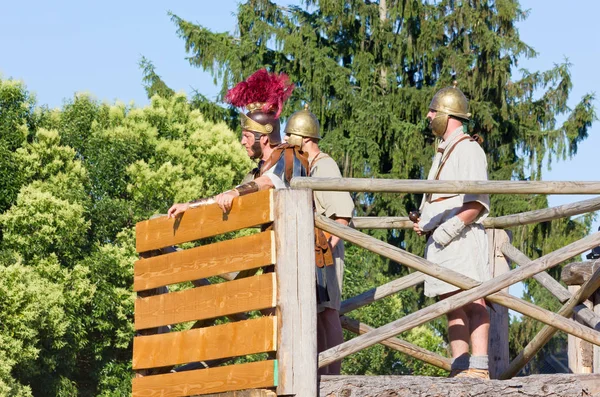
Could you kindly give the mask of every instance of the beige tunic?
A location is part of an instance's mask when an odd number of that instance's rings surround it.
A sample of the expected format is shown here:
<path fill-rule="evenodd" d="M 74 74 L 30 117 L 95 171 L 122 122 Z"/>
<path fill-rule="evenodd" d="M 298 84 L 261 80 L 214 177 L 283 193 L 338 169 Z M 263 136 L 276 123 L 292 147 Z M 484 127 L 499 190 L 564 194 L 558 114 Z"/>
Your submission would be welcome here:
<path fill-rule="evenodd" d="M 349 192 L 319 191 L 314 191 L 315 213 L 331 218 L 352 218 L 354 210 L 354 204 Z M 318 305 L 318 311 L 321 312 L 327 307 L 339 311 L 341 303 L 341 292 L 343 283 L 344 263 L 344 243 L 342 239 L 333 249 L 334 265 L 326 267 L 327 288 L 330 300 Z M 310 177 L 334 177 L 338 178 L 342 176 L 336 162 L 329 156 L 321 151 L 315 158 L 309 158 L 309 164 L 313 164 L 310 173 Z"/>
<path fill-rule="evenodd" d="M 477 219 L 471 224 L 466 226 L 459 235 L 445 247 L 440 246 L 429 236 L 425 254 L 426 259 L 441 266 L 451 269 L 479 281 L 485 281 L 491 278 L 488 265 L 488 256 L 487 239 L 481 222 L 489 215 L 489 194 L 434 194 L 429 197 L 425 195 L 421 208 L 421 224 L 431 230 L 457 214 L 464 203 L 473 202 L 480 202 L 484 208 Z M 442 180 L 487 180 L 487 162 L 485 154 L 478 143 L 470 140 L 457 141 L 464 135 L 462 126 L 451 134 L 446 141 L 442 142 L 439 146 L 445 153 L 437 153 L 428 177 L 429 180 L 435 179 L 440 164 L 449 152 L 452 146 L 456 145 L 450 154 L 441 170 L 437 179 Z M 427 276 L 425 280 L 425 295 L 431 297 L 458 290 L 458 288 L 434 278 Z"/>

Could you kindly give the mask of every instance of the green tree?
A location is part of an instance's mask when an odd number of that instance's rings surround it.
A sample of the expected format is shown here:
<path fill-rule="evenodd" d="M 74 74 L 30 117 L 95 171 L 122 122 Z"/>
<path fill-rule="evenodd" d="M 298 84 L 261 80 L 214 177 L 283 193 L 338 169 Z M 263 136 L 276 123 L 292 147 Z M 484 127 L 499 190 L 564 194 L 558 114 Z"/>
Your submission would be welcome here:
<path fill-rule="evenodd" d="M 324 136 L 322 147 L 336 159 L 346 177 L 424 178 L 434 152 L 433 136 L 422 133 L 428 104 L 436 91 L 457 81 L 469 99 L 473 116 L 467 128 L 484 136 L 490 179 L 519 179 L 540 180 L 544 158 L 564 160 L 576 154 L 579 143 L 587 137 L 589 127 L 596 118 L 592 94 L 585 95 L 573 109 L 566 107 L 572 85 L 568 63 L 559 64 L 547 71 L 517 70 L 518 60 L 537 56 L 535 51 L 520 39 L 516 24 L 528 17 L 517 0 L 429 1 L 302 0 L 301 5 L 281 6 L 269 0 L 248 0 L 238 6 L 236 34 L 213 32 L 173 14 L 172 19 L 185 43 L 191 65 L 208 71 L 220 82 L 222 98 L 227 89 L 262 67 L 288 74 L 298 86 L 283 113 L 283 117 L 300 108 L 300 103 L 306 101 L 320 120 Z M 525 227 L 527 235 L 524 251 L 535 257 L 581 237 L 589 231 L 590 217 Z M 360 193 L 356 195 L 357 215 L 379 216 L 392 215 L 404 216 L 418 205 L 420 196 Z M 492 196 L 492 215 L 547 207 L 545 196 Z M 375 233 L 384 240 L 418 254 L 423 252 L 424 242 L 411 232 Z M 349 275 L 360 274 L 363 264 L 375 262 L 366 252 L 357 262 L 348 261 Z M 380 271 L 387 279 L 407 272 L 400 264 L 388 262 Z M 414 294 L 402 301 L 403 310 L 412 311 L 423 303 L 423 298 Z M 547 306 L 548 302 L 532 285 L 529 291 L 536 303 Z M 433 322 L 439 332 L 445 332 L 438 322 Z M 567 120 L 559 124 L 557 116 Z"/>
<path fill-rule="evenodd" d="M 77 95 L 59 110 L 51 111 L 37 105 L 23 84 L 0 79 L 0 103 L 8 105 L 0 111 L 0 126 L 10 125 L 17 134 L 0 141 L 10 156 L 6 163 L 14 173 L 0 171 L 0 185 L 13 189 L 0 195 L 0 295 L 0 394 L 20 396 L 67 396 L 80 395 L 129 396 L 131 384 L 131 346 L 133 338 L 133 264 L 136 260 L 134 224 L 157 213 L 164 213 L 173 202 L 211 195 L 237 184 L 252 165 L 235 134 L 223 124 L 208 122 L 198 110 L 192 109 L 185 95 L 175 94 L 166 99 L 154 95 L 149 106 L 137 108 L 119 103 L 103 104 L 86 95 Z"/>

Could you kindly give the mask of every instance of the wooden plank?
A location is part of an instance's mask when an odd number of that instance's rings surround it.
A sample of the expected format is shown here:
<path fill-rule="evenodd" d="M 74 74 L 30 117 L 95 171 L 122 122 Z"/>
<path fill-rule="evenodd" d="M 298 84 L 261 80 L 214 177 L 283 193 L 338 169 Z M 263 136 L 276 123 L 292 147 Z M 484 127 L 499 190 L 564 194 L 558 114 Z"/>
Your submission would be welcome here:
<path fill-rule="evenodd" d="M 250 363 L 167 374 L 137 378 L 133 378 L 132 397 L 172 397 L 202 395 L 237 390 L 272 387 L 277 385 L 277 360 L 270 360 Z"/>
<path fill-rule="evenodd" d="M 258 353 L 275 351 L 277 335 L 277 317 L 271 316 L 226 324 L 159 335 L 134 337 L 132 368 L 137 369 L 159 367 L 188 363 L 196 361 L 212 360 Z"/>
<path fill-rule="evenodd" d="M 509 313 L 507 308 L 497 303 L 490 302 L 492 310 L 489 310 L 490 321 L 488 345 L 489 370 L 491 379 L 498 379 L 508 366 L 510 361 L 509 352 Z M 502 245 L 510 242 L 510 237 L 507 232 L 501 229 L 488 229 L 486 232 L 488 239 L 489 258 L 488 263 L 490 267 L 490 274 L 495 277 L 510 271 L 509 265 L 501 250 Z M 508 293 L 509 288 L 507 287 L 501 291 Z"/>
<path fill-rule="evenodd" d="M 276 283 L 275 274 L 269 273 L 232 281 L 155 296 L 137 299 L 135 303 L 135 330 L 141 329 L 224 316 L 232 314 L 275 307 L 276 303 Z"/>
<path fill-rule="evenodd" d="M 274 235 L 272 231 L 243 237 L 162 255 L 136 261 L 134 265 L 134 291 L 138 291 L 222 274 L 237 271 L 241 271 L 275 263 Z"/>
<path fill-rule="evenodd" d="M 273 391 L 266 389 L 253 389 L 251 390 L 236 391 L 214 394 L 207 395 L 204 397 L 277 397 L 277 394 Z"/>
<path fill-rule="evenodd" d="M 404 264 L 424 273 L 431 275 L 464 289 L 469 289 L 419 311 L 392 322 L 373 331 L 353 339 L 319 354 L 319 367 L 327 365 L 355 352 L 431 320 L 475 300 L 486 296 L 490 300 L 521 312 L 526 308 L 533 318 L 556 322 L 555 326 L 581 337 L 593 343 L 600 343 L 600 334 L 573 321 L 552 313 L 513 297 L 501 291 L 504 288 L 540 272 L 600 244 L 600 233 L 595 233 L 535 260 L 531 264 L 509 272 L 489 281 L 480 284 L 473 280 L 448 269 L 443 268 L 424 259 L 335 222 L 319 214 L 315 218 L 315 226 L 351 242 Z"/>
<path fill-rule="evenodd" d="M 136 247 L 137 253 L 161 248 L 246 228 L 268 223 L 273 221 L 272 200 L 272 190 L 266 190 L 233 199 L 232 209 L 225 215 L 216 203 L 187 210 L 180 217 L 168 219 L 166 215 L 137 223 L 136 228 Z"/>
<path fill-rule="evenodd" d="M 600 182 L 592 181 L 587 182 L 571 181 L 502 181 L 498 180 L 476 181 L 469 181 L 413 180 L 409 179 L 403 180 L 391 179 L 357 178 L 330 178 L 296 177 L 291 182 L 292 188 L 307 188 L 318 191 L 374 192 L 403 193 L 432 193 L 481 194 L 600 194 Z"/>
<path fill-rule="evenodd" d="M 306 397 L 317 397 L 317 361 L 315 271 L 314 234 L 312 192 L 308 190 L 298 190 L 284 189 L 275 192 L 275 219 L 274 226 L 276 239 L 278 290 L 279 345 L 277 351 L 279 365 L 279 385 L 277 389 L 277 395 L 291 395 Z"/>
<path fill-rule="evenodd" d="M 430 364 L 450 371 L 451 367 L 451 360 L 448 358 L 432 352 L 395 337 L 382 341 L 381 344 Z M 363 323 L 345 316 L 341 316 L 340 318 L 343 328 L 359 335 L 367 333 L 375 329 Z"/>

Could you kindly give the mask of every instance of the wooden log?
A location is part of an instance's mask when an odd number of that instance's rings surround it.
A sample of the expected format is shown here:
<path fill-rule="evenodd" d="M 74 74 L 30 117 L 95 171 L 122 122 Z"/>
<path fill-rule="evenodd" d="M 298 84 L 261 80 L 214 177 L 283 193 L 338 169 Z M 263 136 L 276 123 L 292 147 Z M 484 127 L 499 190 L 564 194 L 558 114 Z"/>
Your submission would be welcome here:
<path fill-rule="evenodd" d="M 301 190 L 283 189 L 275 192 L 275 216 L 274 227 L 276 239 L 276 250 L 277 254 L 276 269 L 278 289 L 277 313 L 279 320 L 279 341 L 277 352 L 279 365 L 277 395 L 293 395 L 305 397 L 317 397 L 317 356 L 316 323 L 315 266 L 313 207 L 313 199 L 311 190 Z"/>
<path fill-rule="evenodd" d="M 510 364 L 508 369 L 502 374 L 501 379 L 508 379 L 516 375 L 551 338 L 557 331 L 557 329 L 546 324 Z M 582 287 L 579 291 L 572 296 L 561 308 L 557 314 L 567 318 L 572 314 L 574 307 L 583 302 L 600 287 L 600 268 Z M 531 267 L 531 264 L 524 267 Z"/>
<path fill-rule="evenodd" d="M 425 275 L 419 272 L 414 272 L 408 275 L 364 292 L 354 297 L 347 299 L 341 303 L 340 314 L 344 314 L 386 297 L 393 294 L 421 283 L 424 281 Z"/>
<path fill-rule="evenodd" d="M 174 219 L 165 216 L 136 223 L 136 252 L 142 252 L 161 248 L 242 229 L 268 223 L 273 221 L 272 204 L 272 190 L 266 190 L 234 199 L 232 209 L 225 215 L 216 203 L 187 210 L 180 216 Z"/>
<path fill-rule="evenodd" d="M 483 396 L 490 397 L 579 397 L 596 395 L 600 390 L 600 375 L 581 375 L 557 374 L 555 375 L 539 375 L 520 377 L 505 381 L 494 380 L 488 381 L 464 378 L 447 378 L 416 376 L 322 376 L 320 383 L 320 395 L 324 397 L 412 397 L 416 396 L 429 397 Z"/>
<path fill-rule="evenodd" d="M 223 316 L 255 310 L 275 307 L 276 299 L 276 281 L 274 273 L 269 273 L 247 278 L 162 295 L 139 299 L 135 300 L 135 308 L 134 321 L 136 330 L 160 326 Z"/>
<path fill-rule="evenodd" d="M 406 265 L 414 269 L 441 279 L 463 289 L 469 289 L 481 284 L 480 283 L 463 275 L 439 266 L 420 257 L 366 235 L 348 227 L 343 226 L 332 221 L 325 217 L 317 216 L 315 222 L 319 228 L 338 236 L 345 240 L 370 250 L 387 258 Z M 523 300 L 502 292 L 487 296 L 488 301 L 494 302 L 544 323 L 554 325 L 561 330 L 594 343 L 600 342 L 599 333 L 590 333 L 587 327 Z"/>
<path fill-rule="evenodd" d="M 508 366 L 510 361 L 509 352 L 509 315 L 508 308 L 497 303 L 490 302 L 491 310 L 489 310 L 490 322 L 488 341 L 489 374 L 492 379 L 498 379 L 501 373 L 505 371 Z M 488 238 L 488 246 L 489 252 L 488 256 L 489 270 L 493 278 L 510 271 L 508 262 L 501 250 L 502 245 L 510 242 L 510 237 L 507 232 L 501 229 L 489 229 L 485 231 Z M 508 287 L 501 290 L 507 294 L 509 293 Z"/>
<path fill-rule="evenodd" d="M 276 378 L 277 364 L 276 360 L 270 360 L 213 368 L 142 377 L 133 379 L 132 397 L 171 397 L 203 395 L 228 391 L 271 387 L 277 384 Z"/>
<path fill-rule="evenodd" d="M 169 366 L 193 362 L 241 356 L 251 354 L 276 351 L 277 327 L 277 318 L 271 316 L 232 323 L 159 335 L 135 337 L 133 347 L 134 351 L 132 365 L 134 370 L 138 369 Z"/>
<path fill-rule="evenodd" d="M 498 217 L 489 217 L 483 220 L 484 227 L 489 228 L 507 228 L 516 226 L 549 221 L 556 219 L 573 216 L 600 210 L 600 198 L 594 198 L 569 204 L 531 211 Z M 354 217 L 353 224 L 356 229 L 412 229 L 413 223 L 406 217 Z"/>
<path fill-rule="evenodd" d="M 551 221 L 551 220 L 573 216 L 600 210 L 600 197 L 594 198 L 573 203 L 542 209 L 515 214 L 492 218 L 486 218 L 483 223 L 486 228 L 505 228 L 535 223 Z"/>
<path fill-rule="evenodd" d="M 402 193 L 445 193 L 468 194 L 600 194 L 600 182 L 546 181 L 500 181 L 496 180 L 482 181 L 468 181 L 410 180 L 359 178 L 329 178 L 295 177 L 291 182 L 291 186 L 295 188 L 308 188 L 319 191 L 375 192 Z"/>
<path fill-rule="evenodd" d="M 384 340 L 380 343 L 383 345 L 440 368 L 450 371 L 451 364 L 451 360 L 447 358 L 395 337 Z M 363 323 L 345 316 L 341 316 L 340 319 L 343 328 L 356 334 L 361 335 L 376 329 Z"/>
<path fill-rule="evenodd" d="M 564 303 L 572 297 L 571 293 L 557 281 L 544 271 L 533 276 L 535 280 L 539 282 L 544 287 L 562 303 Z M 592 328 L 599 330 L 600 318 L 591 310 L 581 303 L 574 308 L 574 318 L 580 322 L 588 325 Z M 531 261 L 526 255 L 510 244 L 506 244 L 502 248 L 503 253 L 515 263 L 521 266 L 530 265 Z"/>
<path fill-rule="evenodd" d="M 455 272 L 442 268 L 415 256 L 407 253 L 402 250 L 341 225 L 322 216 L 316 216 L 315 221 L 316 226 L 353 243 L 361 242 L 373 252 L 392 255 L 387 257 L 412 267 L 424 273 L 437 276 L 447 282 L 452 278 L 457 281 L 453 284 L 463 288 L 471 288 L 434 304 L 426 308 L 383 326 L 367 334 L 358 337 L 320 353 L 319 362 L 320 367 L 327 365 L 348 355 L 431 320 L 483 297 L 505 305 L 507 301 L 515 302 L 516 298 L 508 296 L 502 292 L 495 294 L 504 288 L 558 264 L 595 246 L 600 244 L 600 233 L 593 234 L 534 261 L 529 265 L 506 273 L 473 288 L 476 282 L 468 278 L 455 276 Z M 581 330 L 580 325 L 572 321 L 570 325 L 568 319 L 562 319 L 561 324 L 572 333 L 581 331 L 585 339 L 600 344 L 600 334 L 592 330 Z M 553 316 L 554 321 L 561 316 Z M 503 294 L 502 301 L 498 298 Z"/>
<path fill-rule="evenodd" d="M 412 229 L 414 223 L 407 218 L 409 217 L 354 217 L 352 220 L 353 227 L 357 229 Z"/>
<path fill-rule="evenodd" d="M 570 285 L 580 285 L 590 278 L 590 277 L 600 266 L 600 260 L 591 260 L 593 261 L 577 262 L 573 262 L 564 266 L 561 273 L 561 279 L 565 284 Z"/>
<path fill-rule="evenodd" d="M 209 277 L 231 272 L 251 269 L 275 263 L 275 239 L 272 231 L 266 232 L 193 248 L 188 250 L 177 251 L 170 254 L 157 256 L 147 259 L 141 259 L 135 262 L 133 273 L 133 290 L 137 291 Z"/>

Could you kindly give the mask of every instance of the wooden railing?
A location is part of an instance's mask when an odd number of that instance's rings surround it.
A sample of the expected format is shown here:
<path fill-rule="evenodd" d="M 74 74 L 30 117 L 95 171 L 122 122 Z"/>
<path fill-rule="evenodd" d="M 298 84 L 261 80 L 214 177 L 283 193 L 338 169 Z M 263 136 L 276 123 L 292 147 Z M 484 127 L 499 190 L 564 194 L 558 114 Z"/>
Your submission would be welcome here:
<path fill-rule="evenodd" d="M 465 290 L 458 294 L 376 329 L 360 324 L 350 319 L 343 318 L 344 327 L 362 335 L 319 354 L 319 368 L 377 343 L 381 343 L 434 365 L 447 369 L 450 363 L 433 353 L 400 342 L 395 336 L 475 300 L 483 297 L 497 305 L 514 310 L 546 324 L 540 332 L 512 362 L 508 362 L 508 336 L 500 344 L 503 350 L 491 359 L 491 373 L 494 378 L 507 379 L 516 375 L 544 345 L 556 331 L 560 330 L 600 347 L 599 316 L 581 304 L 600 287 L 600 270 L 596 271 L 573 296 L 544 271 L 600 244 L 600 233 L 596 233 L 532 261 L 509 243 L 504 231 L 497 229 L 488 230 L 492 244 L 490 258 L 494 278 L 483 284 L 353 229 L 345 227 L 322 216 L 315 216 L 315 226 L 347 241 L 414 269 L 416 272 L 350 299 L 342 303 L 342 314 L 422 282 L 425 273 Z M 291 187 L 324 190 L 364 192 L 437 193 L 554 194 L 600 194 L 600 182 L 455 181 L 430 181 L 335 178 L 294 178 Z M 558 207 L 487 219 L 484 224 L 487 228 L 516 226 L 546 221 L 593 211 L 600 209 L 600 197 Z M 557 314 L 508 294 L 508 287 L 533 276 L 564 304 Z M 359 218 L 354 220 L 355 228 L 412 228 L 412 223 L 407 218 L 387 217 L 383 218 Z M 522 267 L 509 271 L 499 256 L 504 256 Z M 507 331 L 507 316 L 500 316 L 504 324 L 501 328 Z M 493 321 L 498 311 L 491 312 Z M 492 333 L 500 328 L 491 326 Z M 499 337 L 491 333 L 490 339 Z M 576 312 L 575 319 L 569 318 Z"/>
<path fill-rule="evenodd" d="M 137 250 L 142 258 L 134 265 L 134 290 L 139 294 L 135 304 L 135 328 L 137 332 L 133 349 L 133 369 L 137 372 L 133 384 L 133 396 L 181 396 L 200 395 L 246 389 L 276 388 L 278 394 L 314 396 L 316 392 L 316 304 L 314 290 L 314 249 L 311 192 L 306 190 L 260 192 L 237 199 L 231 211 L 225 214 L 214 204 L 186 211 L 183 216 L 174 220 L 164 216 L 140 223 L 136 227 Z M 263 232 L 182 250 L 172 246 L 242 229 L 262 227 Z M 233 358 L 257 353 L 270 353 L 270 359 L 233 365 L 216 366 Z M 192 328 L 174 332 L 174 325 L 194 321 Z M 275 272 L 256 272 L 259 268 L 275 264 Z M 220 275 L 225 281 L 212 284 L 207 278 Z M 228 322 L 214 326 L 215 320 L 229 318 Z M 165 287 L 177 284 L 172 293 Z"/>
<path fill-rule="evenodd" d="M 187 211 L 178 219 L 157 218 L 137 224 L 137 249 L 142 259 L 135 263 L 134 290 L 139 293 L 135 308 L 135 329 L 133 367 L 137 375 L 133 382 L 133 396 L 177 396 L 200 395 L 246 389 L 272 389 L 279 395 L 317 397 L 317 369 L 377 343 L 382 344 L 444 369 L 450 369 L 449 359 L 397 338 L 399 334 L 482 297 L 494 304 L 493 319 L 499 326 L 492 327 L 490 337 L 497 348 L 491 359 L 493 377 L 504 379 L 514 376 L 558 329 L 600 347 L 599 316 L 581 303 L 600 286 L 599 269 L 573 295 L 544 271 L 600 244 L 600 233 L 594 234 L 532 261 L 510 244 L 507 234 L 496 227 L 506 227 L 550 220 L 600 209 L 600 198 L 562 206 L 485 220 L 490 242 L 490 264 L 494 279 L 482 283 L 324 217 L 312 215 L 312 190 L 295 188 L 254 194 L 235 199 L 233 210 L 225 214 L 214 204 Z M 414 269 L 413 273 L 344 301 L 340 312 L 344 328 L 361 335 L 316 355 L 316 309 L 314 259 L 314 226 L 354 244 Z M 600 194 L 600 182 L 458 182 L 295 178 L 292 186 L 320 190 L 463 193 L 488 192 L 514 194 L 547 193 Z M 346 316 L 353 310 L 423 282 L 425 275 L 430 275 L 465 290 L 456 295 L 375 329 Z M 511 363 L 508 357 L 508 308 L 548 324 Z M 533 276 L 564 304 L 557 314 L 508 294 L 508 286 Z M 182 250 L 173 246 L 237 230 L 260 227 L 263 232 Z M 413 226 L 406 218 L 359 218 L 354 221 L 356 228 L 402 228 Z M 233 358 L 256 353 L 269 353 L 269 360 L 225 365 Z M 193 322 L 191 329 L 176 331 L 175 324 Z M 256 272 L 260 268 L 273 264 L 276 272 Z M 510 271 L 506 259 L 520 266 Z M 211 284 L 214 275 L 226 281 Z"/>

